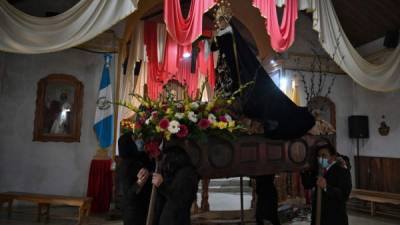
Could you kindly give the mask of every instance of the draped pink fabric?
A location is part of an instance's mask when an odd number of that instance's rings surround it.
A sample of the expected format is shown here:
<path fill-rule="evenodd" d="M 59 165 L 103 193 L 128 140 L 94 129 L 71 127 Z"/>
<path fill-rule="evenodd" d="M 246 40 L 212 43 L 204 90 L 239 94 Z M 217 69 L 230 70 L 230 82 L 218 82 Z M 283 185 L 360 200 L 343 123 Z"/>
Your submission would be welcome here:
<path fill-rule="evenodd" d="M 164 0 L 164 19 L 168 32 L 171 36 L 178 44 L 183 45 L 189 45 L 193 42 L 202 34 L 203 14 L 215 5 L 215 0 L 192 0 L 187 19 L 183 17 L 181 9 L 180 0 Z"/>
<path fill-rule="evenodd" d="M 261 14 L 266 20 L 265 22 L 267 31 L 270 36 L 271 45 L 274 50 L 278 52 L 282 52 L 286 50 L 293 44 L 295 37 L 295 23 L 298 17 L 298 0 L 286 0 L 282 22 L 282 23 L 279 27 L 279 24 L 276 9 L 276 5 L 275 0 L 253 0 L 253 6 L 258 8 L 260 10 Z"/>
<path fill-rule="evenodd" d="M 162 90 L 162 82 L 163 80 L 162 73 L 160 72 L 157 54 L 157 24 L 153 22 L 146 22 L 144 29 L 144 44 L 146 45 L 146 49 L 148 61 L 148 69 L 147 80 L 148 94 L 151 99 L 157 99 L 158 95 Z"/>
<path fill-rule="evenodd" d="M 145 42 L 148 61 L 147 82 L 148 90 L 148 94 L 151 99 L 157 99 L 162 91 L 163 89 L 163 85 L 167 84 L 171 80 L 175 80 L 183 85 L 187 86 L 190 97 L 196 97 L 198 86 L 198 77 L 200 74 L 209 76 L 209 82 L 212 89 L 215 85 L 214 59 L 212 54 L 209 55 L 207 59 L 205 59 L 204 48 L 204 43 L 201 41 L 200 50 L 197 60 L 196 69 L 195 73 L 191 73 L 191 58 L 183 58 L 183 53 L 187 52 L 191 53 L 191 45 L 184 46 L 180 45 L 169 35 L 167 35 L 164 58 L 161 63 L 158 63 L 157 48 L 157 32 L 155 32 L 157 28 L 157 24 L 153 22 L 146 22 L 144 30 L 144 44 Z"/>

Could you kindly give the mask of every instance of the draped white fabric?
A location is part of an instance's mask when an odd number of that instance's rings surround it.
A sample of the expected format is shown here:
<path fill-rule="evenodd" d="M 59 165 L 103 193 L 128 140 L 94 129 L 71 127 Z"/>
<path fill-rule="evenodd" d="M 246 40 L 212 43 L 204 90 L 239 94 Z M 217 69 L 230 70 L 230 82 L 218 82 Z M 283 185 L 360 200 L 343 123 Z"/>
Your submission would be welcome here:
<path fill-rule="evenodd" d="M 355 81 L 366 88 L 377 91 L 392 91 L 400 88 L 400 45 L 393 51 L 383 64 L 377 65 L 368 62 L 361 56 L 352 45 L 345 34 L 341 26 L 332 4 L 331 0 L 314 0 L 315 2 L 313 16 L 313 27 L 319 34 L 320 43 L 333 60 Z"/>
<path fill-rule="evenodd" d="M 138 0 L 82 0 L 70 9 L 63 13 L 53 17 L 35 17 L 24 13 L 14 7 L 5 0 L 0 0 L 0 51 L 23 53 L 39 53 L 54 52 L 73 47 L 89 40 L 108 29 L 113 25 L 136 10 Z"/>
<path fill-rule="evenodd" d="M 126 76 L 133 76 L 133 72 L 136 62 L 138 62 L 143 61 L 143 62 L 147 61 L 146 54 L 146 50 L 144 44 L 144 22 L 140 21 L 135 28 L 135 29 L 131 37 L 129 52 L 129 60 L 128 62 Z"/>
<path fill-rule="evenodd" d="M 164 58 L 165 46 L 167 37 L 167 33 L 165 24 L 158 23 L 157 26 L 157 51 L 158 63 L 163 63 Z"/>

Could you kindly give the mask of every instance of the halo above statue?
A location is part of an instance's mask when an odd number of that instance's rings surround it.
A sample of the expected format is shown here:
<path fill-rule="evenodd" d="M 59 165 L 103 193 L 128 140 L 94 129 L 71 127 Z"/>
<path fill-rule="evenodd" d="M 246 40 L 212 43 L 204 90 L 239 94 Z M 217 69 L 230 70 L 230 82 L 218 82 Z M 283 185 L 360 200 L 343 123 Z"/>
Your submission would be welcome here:
<path fill-rule="evenodd" d="M 214 10 L 214 15 L 215 21 L 214 19 L 215 27 L 218 28 L 224 25 L 221 24 L 223 23 L 229 23 L 229 22 L 233 15 L 230 2 L 226 0 L 218 0 L 216 8 Z"/>

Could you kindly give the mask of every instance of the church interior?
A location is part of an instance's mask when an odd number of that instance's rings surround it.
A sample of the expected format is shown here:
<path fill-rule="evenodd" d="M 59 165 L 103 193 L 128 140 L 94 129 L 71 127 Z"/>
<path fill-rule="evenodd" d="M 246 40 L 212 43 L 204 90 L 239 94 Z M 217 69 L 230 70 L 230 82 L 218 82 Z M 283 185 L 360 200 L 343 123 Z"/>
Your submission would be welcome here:
<path fill-rule="evenodd" d="M 161 224 L 226 225 L 230 224 L 341 225 L 400 225 L 400 135 L 400 22 L 400 1 L 396 0 L 77 0 L 0 0 L 0 177 L 0 225 L 62 225 L 77 224 L 100 225 Z M 189 183 L 173 183 L 180 173 L 169 176 L 169 149 L 184 149 L 184 165 L 194 171 L 184 182 L 194 181 L 192 190 Z M 130 211 L 124 177 L 129 177 L 136 186 L 134 200 L 139 207 Z M 125 166 L 132 154 L 145 158 L 141 166 L 147 170 L 145 174 Z M 169 194 L 180 190 L 176 199 L 162 193 L 168 182 L 172 182 Z M 170 221 L 166 214 L 178 208 Z M 183 206 L 188 197 L 189 207 Z M 340 174 L 333 178 L 333 170 Z M 311 185 L 306 178 L 312 176 Z"/>

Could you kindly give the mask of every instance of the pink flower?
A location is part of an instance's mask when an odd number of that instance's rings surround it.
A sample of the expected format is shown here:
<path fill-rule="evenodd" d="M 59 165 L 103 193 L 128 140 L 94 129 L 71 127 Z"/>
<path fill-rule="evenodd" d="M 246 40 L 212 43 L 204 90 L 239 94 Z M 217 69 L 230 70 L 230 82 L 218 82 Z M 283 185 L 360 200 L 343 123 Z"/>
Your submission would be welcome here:
<path fill-rule="evenodd" d="M 165 118 L 163 118 L 160 122 L 159 124 L 160 128 L 165 130 L 168 129 L 169 125 L 169 120 Z"/>
<path fill-rule="evenodd" d="M 210 125 L 210 121 L 207 119 L 201 119 L 198 123 L 199 128 L 205 130 L 203 129 L 207 129 Z"/>
<path fill-rule="evenodd" d="M 157 119 L 158 115 L 158 112 L 157 111 L 153 111 L 151 114 L 153 119 Z"/>
<path fill-rule="evenodd" d="M 220 121 L 224 122 L 228 122 L 225 116 L 220 116 L 219 119 Z"/>
<path fill-rule="evenodd" d="M 179 126 L 179 130 L 177 134 L 176 134 L 178 138 L 182 138 L 186 137 L 189 133 L 189 131 L 186 125 L 182 124 L 180 125 Z"/>
<path fill-rule="evenodd" d="M 145 143 L 144 147 L 146 152 L 149 156 L 153 158 L 157 158 L 160 154 L 161 153 L 159 147 L 160 143 L 158 141 L 154 140 L 153 140 Z"/>

